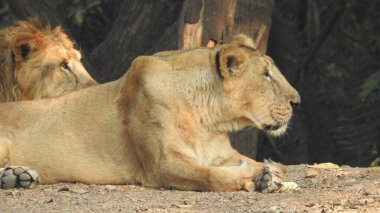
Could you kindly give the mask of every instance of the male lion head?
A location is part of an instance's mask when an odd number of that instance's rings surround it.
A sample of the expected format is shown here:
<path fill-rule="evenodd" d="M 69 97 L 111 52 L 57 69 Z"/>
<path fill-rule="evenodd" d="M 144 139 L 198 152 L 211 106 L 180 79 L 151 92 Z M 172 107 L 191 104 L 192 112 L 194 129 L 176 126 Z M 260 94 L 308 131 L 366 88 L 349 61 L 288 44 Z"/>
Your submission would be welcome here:
<path fill-rule="evenodd" d="M 31 100 L 58 96 L 83 88 L 96 84 L 96 82 L 88 73 L 80 61 L 81 57 L 80 52 L 74 49 L 73 43 L 59 26 L 53 29 L 49 26 L 43 26 L 36 20 L 29 21 L 20 21 L 16 25 L 4 29 L 0 31 L 0 43 L 1 47 L 0 56 L 0 102 L 5 101 Z"/>
<path fill-rule="evenodd" d="M 270 135 L 277 136 L 285 132 L 288 123 L 292 114 L 292 107 L 300 103 L 300 97 L 297 91 L 292 87 L 281 73 L 270 57 L 253 48 L 253 42 L 247 37 L 239 35 L 237 41 L 232 44 L 220 46 L 217 56 L 217 67 L 219 67 L 220 76 L 223 78 L 223 88 L 226 93 L 226 97 L 235 117 L 239 118 L 238 122 L 240 126 L 252 125 L 262 130 Z"/>

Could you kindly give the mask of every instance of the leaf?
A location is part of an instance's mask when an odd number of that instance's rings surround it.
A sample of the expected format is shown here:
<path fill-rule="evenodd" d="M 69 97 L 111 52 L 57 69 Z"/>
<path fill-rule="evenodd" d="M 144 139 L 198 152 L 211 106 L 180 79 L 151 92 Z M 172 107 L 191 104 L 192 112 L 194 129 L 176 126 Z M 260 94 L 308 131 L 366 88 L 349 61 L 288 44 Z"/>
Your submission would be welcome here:
<path fill-rule="evenodd" d="M 173 204 L 177 207 L 180 208 L 192 208 L 193 206 L 192 205 L 184 204 Z"/>
<path fill-rule="evenodd" d="M 372 78 L 368 78 L 363 84 L 359 93 L 359 97 L 362 101 L 363 100 L 373 91 L 379 87 L 379 83 L 377 79 Z"/>
<path fill-rule="evenodd" d="M 341 168 L 337 165 L 329 162 L 325 163 L 323 163 L 311 165 L 307 165 L 308 168 L 323 169 L 336 169 Z"/>
<path fill-rule="evenodd" d="M 57 191 L 60 192 L 68 192 L 70 189 L 68 187 L 64 187 L 62 188 L 61 188 Z"/>
<path fill-rule="evenodd" d="M 380 157 L 375 158 L 372 162 L 371 161 L 370 167 L 376 167 L 380 165 Z"/>
<path fill-rule="evenodd" d="M 297 183 L 293 182 L 283 182 L 280 184 L 282 184 L 281 188 L 276 191 L 279 192 L 283 192 L 291 190 L 299 190 L 300 188 Z"/>

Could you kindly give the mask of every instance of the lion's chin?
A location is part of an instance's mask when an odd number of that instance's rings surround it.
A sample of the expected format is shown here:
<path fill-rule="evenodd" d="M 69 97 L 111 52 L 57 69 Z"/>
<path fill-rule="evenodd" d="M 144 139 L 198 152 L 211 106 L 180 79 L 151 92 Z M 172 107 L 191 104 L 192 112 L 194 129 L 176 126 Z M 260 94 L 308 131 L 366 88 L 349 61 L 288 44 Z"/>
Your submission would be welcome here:
<path fill-rule="evenodd" d="M 263 131 L 267 134 L 271 136 L 280 136 L 285 133 L 286 130 L 288 125 L 286 124 L 282 125 L 265 125 L 263 129 Z"/>

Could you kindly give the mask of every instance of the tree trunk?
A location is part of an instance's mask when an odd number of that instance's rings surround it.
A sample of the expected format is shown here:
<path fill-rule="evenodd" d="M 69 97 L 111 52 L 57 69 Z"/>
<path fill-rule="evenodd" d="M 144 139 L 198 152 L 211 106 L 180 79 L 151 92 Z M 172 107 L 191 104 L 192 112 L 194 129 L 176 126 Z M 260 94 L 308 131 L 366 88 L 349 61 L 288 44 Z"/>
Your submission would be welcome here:
<path fill-rule="evenodd" d="M 258 45 L 258 49 L 265 53 L 267 48 L 268 35 L 271 24 L 271 16 L 274 4 L 274 1 L 258 0 L 226 0 L 222 1 L 216 0 L 185 0 L 184 6 L 181 13 L 179 31 L 179 49 L 185 49 L 206 46 L 211 46 L 223 43 L 228 43 L 236 34 L 243 33 L 253 38 Z"/>

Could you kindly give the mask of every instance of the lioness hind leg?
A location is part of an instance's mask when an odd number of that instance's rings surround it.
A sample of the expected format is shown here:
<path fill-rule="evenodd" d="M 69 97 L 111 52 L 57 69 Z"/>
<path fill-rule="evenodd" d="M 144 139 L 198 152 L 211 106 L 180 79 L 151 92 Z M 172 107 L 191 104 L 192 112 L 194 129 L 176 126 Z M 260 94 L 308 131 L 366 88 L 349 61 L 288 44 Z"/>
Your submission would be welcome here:
<path fill-rule="evenodd" d="M 255 188 L 258 191 L 264 193 L 268 193 L 276 191 L 280 189 L 284 180 L 286 169 L 282 164 L 277 163 L 270 160 L 265 160 L 262 172 L 254 178 Z"/>
<path fill-rule="evenodd" d="M 1 189 L 22 188 L 28 188 L 32 186 L 37 183 L 38 183 L 38 176 L 37 172 L 33 170 L 26 167 L 10 166 L 12 167 L 0 168 L 0 187 Z"/>

